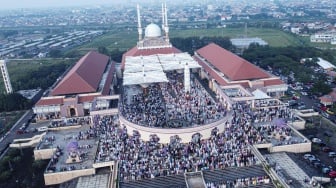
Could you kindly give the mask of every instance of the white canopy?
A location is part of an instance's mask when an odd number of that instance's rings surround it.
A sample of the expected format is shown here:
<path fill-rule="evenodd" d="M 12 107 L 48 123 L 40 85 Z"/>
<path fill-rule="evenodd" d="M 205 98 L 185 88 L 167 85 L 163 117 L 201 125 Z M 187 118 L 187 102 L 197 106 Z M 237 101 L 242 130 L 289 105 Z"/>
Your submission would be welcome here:
<path fill-rule="evenodd" d="M 125 60 L 125 69 L 124 74 L 123 85 L 147 84 L 152 83 L 165 82 L 169 82 L 166 76 L 165 71 L 179 70 L 183 70 L 187 64 L 189 68 L 200 68 L 201 66 L 187 53 L 178 53 L 176 54 L 158 54 L 146 56 L 127 56 Z"/>
<path fill-rule="evenodd" d="M 184 69 L 186 64 L 190 68 L 200 68 L 200 65 L 187 53 L 179 53 L 177 54 L 159 54 L 157 55 L 162 66 L 164 71 L 168 71 L 175 70 Z"/>
<path fill-rule="evenodd" d="M 146 71 L 144 72 L 153 71 L 163 71 L 161 64 L 159 62 L 157 57 L 152 55 L 153 56 L 143 56 L 129 57 L 131 56 L 126 57 L 125 62 L 125 69 L 124 73 L 130 73 L 141 72 Z"/>
<path fill-rule="evenodd" d="M 146 72 L 126 73 L 124 73 L 123 85 L 129 85 L 144 84 L 157 83 L 164 82 L 168 82 L 168 80 L 164 72 L 156 71 L 150 71 Z"/>
<path fill-rule="evenodd" d="M 267 94 L 262 91 L 258 89 L 257 89 L 251 93 L 253 94 L 253 95 L 256 100 L 264 99 L 268 99 L 271 98 L 271 97 L 267 95 Z"/>

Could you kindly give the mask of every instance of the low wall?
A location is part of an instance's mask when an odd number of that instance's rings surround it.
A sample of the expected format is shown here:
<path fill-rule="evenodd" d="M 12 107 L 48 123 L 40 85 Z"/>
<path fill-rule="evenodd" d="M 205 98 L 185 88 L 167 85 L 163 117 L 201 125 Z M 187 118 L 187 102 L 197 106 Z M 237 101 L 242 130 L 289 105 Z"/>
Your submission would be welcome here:
<path fill-rule="evenodd" d="M 300 116 L 300 115 L 296 113 L 298 112 L 296 109 L 295 113 L 296 115 L 295 117 L 299 120 L 291 121 L 292 124 L 291 125 L 297 130 L 301 130 L 305 129 L 305 125 L 306 121 L 301 117 Z"/>
<path fill-rule="evenodd" d="M 40 134 L 41 135 L 36 135 L 30 138 L 16 139 L 13 140 L 13 143 L 17 142 L 21 142 L 34 140 L 42 138 L 45 134 L 46 135 L 45 131 L 44 133 Z"/>
<path fill-rule="evenodd" d="M 255 144 L 254 147 L 258 149 L 265 149 L 266 148 L 267 149 L 271 147 L 272 147 L 272 143 L 266 143 L 262 144 Z"/>
<path fill-rule="evenodd" d="M 309 141 L 305 143 L 295 144 L 288 145 L 274 146 L 268 149 L 270 153 L 281 152 L 285 152 L 298 153 L 302 153 L 311 152 L 311 141 L 310 143 Z"/>
<path fill-rule="evenodd" d="M 210 124 L 195 127 L 174 129 L 173 128 L 169 129 L 159 128 L 153 128 L 141 126 L 130 122 L 126 120 L 123 116 L 119 115 L 119 120 L 121 125 L 126 127 L 128 131 L 128 134 L 131 134 L 135 130 L 139 132 L 141 136 L 141 140 L 142 139 L 146 141 L 149 141 L 150 137 L 150 135 L 155 134 L 160 138 L 160 143 L 169 143 L 170 141 L 170 137 L 176 135 L 180 137 L 182 142 L 186 143 L 191 141 L 192 135 L 196 133 L 200 133 L 202 135 L 202 139 L 206 139 L 210 138 L 212 129 L 216 127 L 218 128 L 219 132 L 223 132 L 224 130 L 224 124 L 227 120 L 227 118 L 224 118 L 220 120 Z"/>
<path fill-rule="evenodd" d="M 93 168 L 89 168 L 91 169 L 87 169 L 68 171 L 52 173 L 45 173 L 44 176 L 45 185 L 54 185 L 63 183 L 76 178 L 83 176 L 87 176 L 95 174 L 95 169 Z"/>
<path fill-rule="evenodd" d="M 295 110 L 296 114 L 301 117 L 305 117 L 318 116 L 319 114 L 320 113 L 316 112 L 312 109 L 308 109 L 304 110 Z"/>
<path fill-rule="evenodd" d="M 93 166 L 93 168 L 97 168 L 108 167 L 114 168 L 115 162 L 113 161 L 109 161 L 107 162 L 101 162 L 95 163 L 91 166 Z"/>
<path fill-rule="evenodd" d="M 107 115 L 105 114 L 111 115 L 115 115 L 119 113 L 119 112 L 118 108 L 112 108 L 114 109 L 101 110 L 95 111 L 91 111 L 90 114 L 91 116 L 98 115 Z"/>
<path fill-rule="evenodd" d="M 35 160 L 39 160 L 50 159 L 56 151 L 56 148 L 51 148 L 49 149 L 43 149 L 39 150 L 35 149 L 34 152 L 34 158 Z"/>
<path fill-rule="evenodd" d="M 41 141 L 43 137 L 46 133 L 42 133 L 44 134 L 34 136 L 34 137 L 22 139 L 14 139 L 12 144 L 10 144 L 10 147 L 13 148 L 21 148 L 30 147 L 34 147 Z"/>
<path fill-rule="evenodd" d="M 64 130 L 73 129 L 77 129 L 81 127 L 81 125 L 71 125 L 69 126 L 65 126 L 50 128 L 48 128 L 48 131 L 57 131 Z"/>

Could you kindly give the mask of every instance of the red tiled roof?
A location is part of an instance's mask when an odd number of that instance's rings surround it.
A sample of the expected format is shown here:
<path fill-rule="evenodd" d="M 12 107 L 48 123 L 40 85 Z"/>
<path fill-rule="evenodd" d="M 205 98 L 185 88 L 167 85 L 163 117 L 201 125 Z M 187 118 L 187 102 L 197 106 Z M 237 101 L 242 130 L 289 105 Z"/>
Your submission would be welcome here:
<path fill-rule="evenodd" d="M 55 96 L 56 95 L 76 94 L 83 93 L 87 93 L 94 92 L 98 89 L 99 85 L 101 79 L 107 64 L 108 64 L 109 58 L 108 56 L 99 53 L 94 51 L 91 51 L 82 57 L 58 84 L 53 90 L 51 94 Z"/>
<path fill-rule="evenodd" d="M 145 49 L 138 49 L 136 45 L 135 47 L 134 47 L 128 51 L 124 53 L 122 59 L 122 63 L 121 68 L 124 69 L 125 64 L 125 60 L 126 56 L 133 56 L 131 57 L 140 56 L 147 56 L 157 54 L 167 54 L 180 53 L 182 52 L 178 49 L 174 47 L 165 48 L 161 48 Z"/>
<path fill-rule="evenodd" d="M 245 88 L 250 88 L 250 86 L 249 82 L 245 81 L 247 82 L 242 82 L 231 84 L 229 85 L 234 85 L 238 84 Z"/>
<path fill-rule="evenodd" d="M 258 67 L 252 64 L 246 60 L 232 53 L 213 43 L 212 43 L 196 51 L 200 56 L 204 58 L 221 72 L 225 74 L 229 79 L 233 81 L 243 80 L 247 80 L 267 78 L 271 76 Z"/>
<path fill-rule="evenodd" d="M 89 102 L 93 101 L 94 98 L 99 96 L 101 95 L 88 95 L 86 96 L 79 96 L 78 99 L 78 103 Z"/>
<path fill-rule="evenodd" d="M 280 85 L 285 83 L 281 80 L 279 79 L 273 79 L 271 80 L 264 80 L 264 86 L 265 86 Z"/>
<path fill-rule="evenodd" d="M 332 103 L 334 101 L 331 96 L 328 95 L 324 95 L 326 96 L 323 96 L 319 98 L 321 103 Z"/>
<path fill-rule="evenodd" d="M 58 105 L 63 104 L 63 98 L 52 98 L 46 99 L 42 98 L 34 105 L 37 106 L 45 106 L 54 105 Z"/>
<path fill-rule="evenodd" d="M 215 79 L 218 83 L 222 86 L 228 85 L 228 83 L 215 71 L 205 63 L 201 60 L 197 58 L 199 57 L 194 56 L 194 59 L 202 66 L 205 71 L 206 72 L 210 74 L 211 78 Z"/>

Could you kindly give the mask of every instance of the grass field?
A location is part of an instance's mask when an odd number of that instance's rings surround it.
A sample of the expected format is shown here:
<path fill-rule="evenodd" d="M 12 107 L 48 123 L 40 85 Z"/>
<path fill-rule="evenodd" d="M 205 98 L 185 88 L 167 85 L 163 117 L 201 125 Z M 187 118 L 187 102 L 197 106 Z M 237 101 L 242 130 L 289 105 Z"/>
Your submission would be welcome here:
<path fill-rule="evenodd" d="M 137 31 L 133 30 L 123 30 L 119 30 L 111 31 L 104 35 L 93 40 L 93 41 L 76 49 L 83 53 L 84 53 L 91 49 L 96 49 L 100 46 L 104 46 L 111 50 L 115 49 L 126 50 L 136 45 L 138 38 Z M 259 37 L 263 39 L 268 42 L 270 46 L 279 47 L 292 46 L 296 46 L 302 44 L 302 42 L 300 38 L 290 34 L 277 29 L 259 28 L 249 28 L 247 32 L 247 37 Z M 218 36 L 234 38 L 241 37 L 245 36 L 244 28 L 215 28 L 213 29 L 198 29 L 176 30 L 171 30 L 170 34 L 170 38 L 177 37 L 181 37 L 183 38 L 195 36 L 197 37 L 212 36 Z"/>

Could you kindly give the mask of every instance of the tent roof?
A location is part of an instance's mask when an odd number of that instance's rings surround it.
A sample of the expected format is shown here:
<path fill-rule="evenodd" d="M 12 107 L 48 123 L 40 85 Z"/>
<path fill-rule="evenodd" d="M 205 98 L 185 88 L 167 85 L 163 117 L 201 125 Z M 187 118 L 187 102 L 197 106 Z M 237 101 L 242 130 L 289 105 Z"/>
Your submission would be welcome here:
<path fill-rule="evenodd" d="M 157 83 L 164 82 L 168 82 L 168 80 L 164 72 L 162 71 L 148 71 L 146 72 L 138 72 L 128 73 L 124 73 L 123 85 L 129 85 L 144 84 Z"/>
<path fill-rule="evenodd" d="M 200 68 L 200 65 L 187 53 L 175 53 L 177 54 L 171 53 L 173 54 L 157 54 L 146 56 L 126 56 L 125 61 L 124 78 L 123 85 L 127 85 L 144 84 L 162 82 L 169 82 L 164 71 L 180 70 L 184 69 L 187 64 L 189 68 Z"/>
<path fill-rule="evenodd" d="M 258 89 L 257 89 L 251 93 L 254 95 L 255 99 L 259 100 L 260 99 L 267 99 L 271 98 L 271 97 L 267 95 L 267 94 L 262 91 Z"/>

